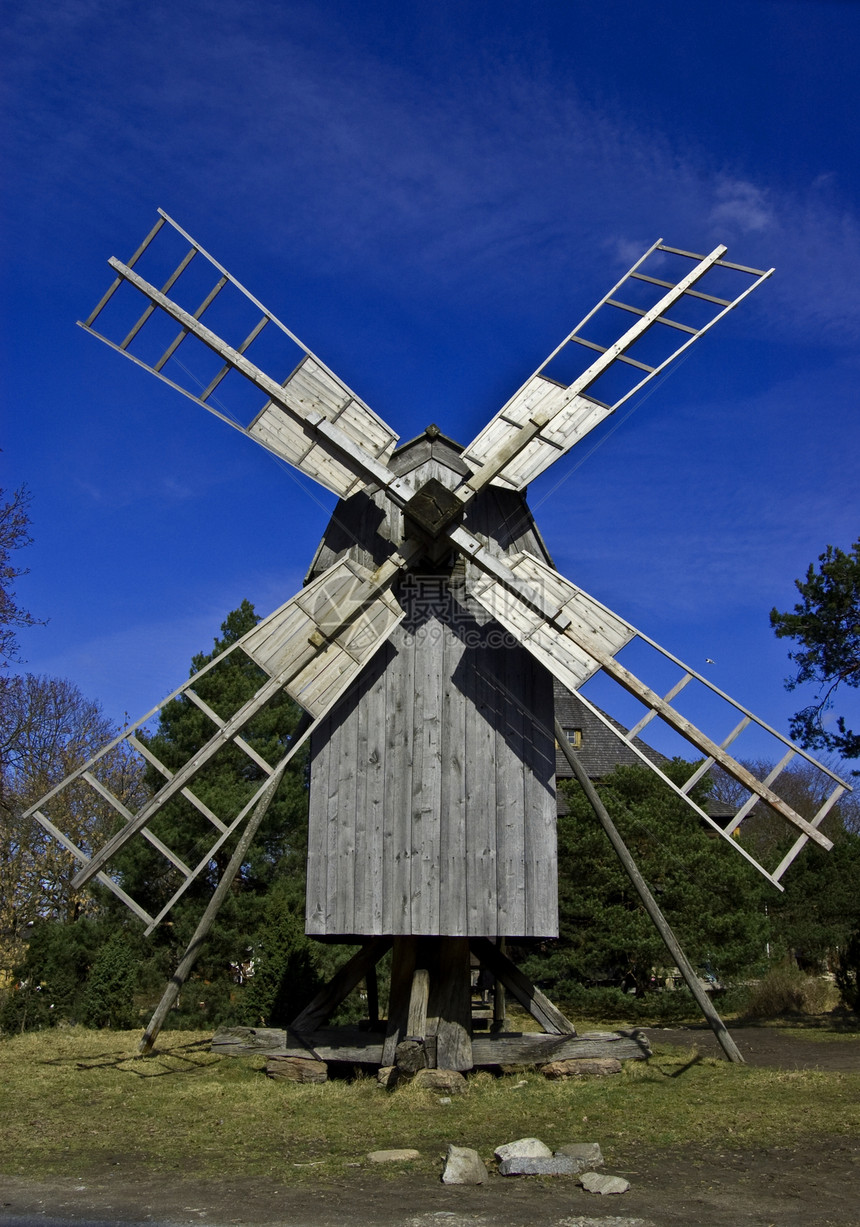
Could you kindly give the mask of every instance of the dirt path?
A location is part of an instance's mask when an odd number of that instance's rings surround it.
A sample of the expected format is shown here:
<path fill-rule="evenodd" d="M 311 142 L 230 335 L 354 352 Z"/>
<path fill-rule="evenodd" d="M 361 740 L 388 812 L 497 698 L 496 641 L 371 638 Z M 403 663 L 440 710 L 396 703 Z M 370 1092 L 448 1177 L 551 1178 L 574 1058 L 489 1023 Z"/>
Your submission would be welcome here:
<path fill-rule="evenodd" d="M 860 1138 L 821 1138 L 796 1149 L 725 1150 L 688 1147 L 660 1153 L 643 1147 L 626 1151 L 623 1163 L 611 1170 L 630 1179 L 631 1189 L 622 1196 L 602 1197 L 587 1194 L 570 1180 L 508 1179 L 492 1174 L 484 1186 L 449 1188 L 414 1172 L 390 1173 L 364 1168 L 342 1183 L 285 1189 L 266 1181 L 232 1182 L 170 1180 L 130 1168 L 108 1168 L 79 1179 L 53 1179 L 37 1182 L 0 1177 L 0 1224 L 7 1227 L 62 1227 L 66 1224 L 189 1224 L 308 1227 L 596 1227 L 860 1227 Z M 841 1072 L 860 1069 L 860 1037 L 824 1042 L 765 1028 L 739 1028 L 732 1033 L 749 1064 L 793 1069 L 815 1068 Z M 708 1028 L 649 1029 L 651 1042 L 695 1047 L 701 1055 L 720 1055 L 720 1049 Z"/>
<path fill-rule="evenodd" d="M 409 1173 L 390 1179 L 366 1172 L 339 1186 L 284 1190 L 266 1182 L 231 1183 L 168 1182 L 143 1175 L 103 1173 L 83 1180 L 53 1180 L 36 1185 L 12 1180 L 3 1183 L 0 1221 L 8 1227 L 53 1227 L 62 1223 L 232 1224 L 282 1224 L 296 1227 L 506 1227 L 743 1227 L 859 1227 L 860 1193 L 857 1182 L 860 1142 L 836 1138 L 819 1140 L 814 1147 L 723 1153 L 690 1150 L 642 1154 L 614 1171 L 631 1179 L 631 1190 L 622 1196 L 602 1197 L 587 1194 L 571 1182 L 504 1179 L 493 1174 L 485 1186 L 448 1188 Z"/>
<path fill-rule="evenodd" d="M 818 1069 L 834 1072 L 855 1072 L 860 1070 L 860 1035 L 850 1033 L 843 1039 L 826 1039 L 805 1038 L 771 1027 L 730 1027 L 731 1034 L 746 1062 L 754 1066 L 794 1069 Z M 652 1045 L 666 1044 L 682 1047 L 695 1046 L 702 1055 L 722 1057 L 722 1051 L 712 1031 L 704 1024 L 672 1029 L 650 1028 L 644 1029 Z"/>

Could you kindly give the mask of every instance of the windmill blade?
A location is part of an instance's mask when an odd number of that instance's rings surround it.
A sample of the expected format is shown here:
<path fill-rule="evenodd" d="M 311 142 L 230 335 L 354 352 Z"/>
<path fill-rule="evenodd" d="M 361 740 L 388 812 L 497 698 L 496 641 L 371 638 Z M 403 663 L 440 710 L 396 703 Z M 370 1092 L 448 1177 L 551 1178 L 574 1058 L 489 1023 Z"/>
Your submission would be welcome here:
<path fill-rule="evenodd" d="M 524 488 L 665 368 L 772 274 L 773 269 L 762 271 L 722 260 L 727 249 L 721 245 L 705 256 L 669 247 L 658 240 L 551 354 L 464 451 L 463 459 L 473 467 L 473 474 L 463 485 L 462 496 L 480 490 L 490 482 L 519 491 Z M 676 281 L 642 272 L 647 262 L 658 271 L 667 257 L 695 265 Z M 572 380 L 561 374 L 575 350 L 567 347 L 578 346 L 585 356 L 599 355 Z M 616 341 L 606 346 L 581 334 L 586 325 L 599 334 L 617 335 L 619 311 L 629 326 Z M 744 288 L 734 298 L 704 291 L 700 286 L 707 277 L 707 286 L 730 279 Z M 681 333 L 682 343 L 666 354 L 666 342 Z M 626 297 L 643 298 L 640 306 L 617 298 L 622 289 Z M 598 399 L 596 392 L 608 383 L 608 400 Z M 652 298 L 661 291 L 656 303 L 641 297 L 643 289 Z M 618 391 L 619 373 L 629 372 Z M 648 334 L 648 353 L 641 351 Z"/>
<path fill-rule="evenodd" d="M 118 276 L 81 327 L 217 416 L 343 498 L 370 481 L 393 487 L 393 497 L 406 501 L 412 492 L 406 484 L 396 482 L 386 464 L 399 437 L 307 347 L 161 209 L 159 221 L 126 265 L 113 257 L 108 261 Z M 247 356 L 269 324 L 303 355 L 283 383 L 271 378 Z M 245 426 L 226 410 L 217 408 L 214 392 L 235 371 L 268 399 Z M 141 275 L 136 265 L 155 261 L 154 239 L 163 234 L 178 235 L 191 246 L 159 288 Z M 221 296 L 226 287 L 239 293 L 239 305 L 229 318 L 244 317 L 250 303 L 249 331 L 231 345 L 202 322 L 203 315 L 223 306 Z M 207 381 L 189 369 L 188 340 L 198 342 L 222 362 Z M 123 323 L 118 294 L 129 289 L 147 305 L 131 324 Z M 217 276 L 201 299 L 193 295 L 201 259 Z M 111 309 L 120 320 L 114 323 L 116 340 L 92 327 L 96 320 Z M 180 327 L 160 354 L 162 340 L 152 352 L 150 340 L 157 340 L 167 320 Z M 163 371 L 169 364 L 176 378 L 169 378 Z M 197 359 L 202 372 L 204 365 L 198 347 Z"/>
<path fill-rule="evenodd" d="M 801 833 L 797 849 L 809 838 L 827 850 L 833 844 L 819 829 L 822 818 L 849 785 L 734 700 L 536 557 L 525 552 L 503 560 L 492 556 L 482 543 L 460 528 L 452 534 L 472 562 L 469 593 L 569 689 L 579 692 L 584 682 L 601 670 L 646 707 L 644 717 L 624 735 L 580 693 L 579 697 L 648 765 L 696 810 L 704 820 L 776 885 L 790 861 L 788 857 L 771 873 L 733 839 L 734 831 L 755 803 L 762 800 Z M 683 785 L 674 784 L 634 743 L 644 727 L 656 716 L 705 756 Z M 779 772 L 794 755 L 800 755 L 833 781 L 834 788 L 811 822 L 800 815 L 770 787 Z M 718 765 L 750 792 L 750 799 L 727 828 L 720 827 L 693 799 L 690 791 L 714 765 Z M 718 742 L 700 729 L 672 703 L 692 683 L 708 690 L 742 717 Z M 635 639 L 644 642 L 661 657 L 679 666 L 683 674 L 665 696 L 660 695 L 616 659 L 617 654 Z M 778 768 L 762 781 L 728 752 L 728 748 L 751 723 L 767 733 L 788 750 Z"/>
<path fill-rule="evenodd" d="M 411 555 L 407 551 L 393 555 L 373 573 L 345 556 L 215 659 L 43 797 L 23 815 L 34 818 L 84 865 L 72 882 L 78 889 L 97 876 L 152 929 L 211 861 L 213 856 L 247 817 L 272 775 L 282 770 L 315 726 L 324 718 L 404 616 L 389 587 Z M 140 832 L 180 875 L 180 886 L 155 918 L 128 896 L 104 870 L 109 861 Z M 193 703 L 212 723 L 213 735 L 176 771 L 160 761 L 146 740 L 146 724 L 158 711 L 175 698 Z M 236 815 L 218 816 L 189 785 L 226 745 L 236 746 L 265 778 Z M 124 825 L 97 853 L 75 845 L 51 818 L 51 806 L 67 789 L 83 789 L 90 798 L 103 802 L 125 820 Z M 308 714 L 307 726 L 275 764 L 267 763 L 241 735 L 243 728 L 284 689 Z M 261 669 L 264 679 L 254 695 L 225 720 L 196 692 L 201 679 L 237 650 Z M 166 804 L 180 795 L 209 826 L 203 854 L 191 865 L 147 828 Z M 157 770 L 166 782 L 132 811 L 127 798 L 110 789 L 101 767 L 119 752 L 131 753 Z"/>

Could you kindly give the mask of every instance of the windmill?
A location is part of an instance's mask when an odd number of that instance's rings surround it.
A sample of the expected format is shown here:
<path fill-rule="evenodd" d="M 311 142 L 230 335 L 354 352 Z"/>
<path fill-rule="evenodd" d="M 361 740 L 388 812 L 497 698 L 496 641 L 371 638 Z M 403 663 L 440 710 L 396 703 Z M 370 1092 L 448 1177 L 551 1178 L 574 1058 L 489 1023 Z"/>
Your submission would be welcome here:
<path fill-rule="evenodd" d="M 584 1052 L 589 1041 L 504 955 L 504 938 L 557 935 L 553 676 L 577 694 L 598 672 L 640 705 L 642 716 L 627 732 L 591 703 L 593 713 L 774 887 L 807 841 L 831 848 L 819 825 L 847 786 L 824 765 L 828 794 L 815 816 L 803 818 L 777 793 L 777 778 L 795 755 L 809 756 L 556 570 L 526 504 L 523 491 L 772 274 L 729 262 L 723 245 L 704 256 L 655 242 L 464 449 L 434 426 L 398 449 L 396 433 L 189 235 L 160 210 L 159 220 L 127 264 L 111 258 L 115 279 L 83 327 L 340 498 L 302 590 L 229 648 L 254 663 L 260 686 L 235 712 L 216 712 L 198 692 L 213 660 L 28 811 L 81 862 L 76 887 L 97 878 L 153 930 L 222 849 L 240 841 L 143 1042 L 150 1047 L 290 760 L 309 738 L 311 766 L 306 929 L 314 937 L 358 942 L 361 949 L 277 1040 L 258 1034 L 250 1044 L 378 1064 L 433 1064 L 455 1069 Z M 503 1037 L 472 1036 L 469 959 L 475 956 L 539 1021 L 545 1033 L 502 1048 Z M 375 965 L 393 945 L 392 983 L 384 1035 L 372 1035 L 360 1051 L 319 1030 L 343 997 L 364 978 L 375 1022 Z M 211 724 L 211 738 L 179 768 L 161 763 L 146 740 L 146 723 L 173 698 L 197 706 Z M 78 847 L 51 817 L 52 804 L 70 787 L 88 789 L 120 815 L 123 826 L 99 849 Z M 154 914 L 127 893 L 111 861 L 136 836 L 148 839 L 175 876 L 175 887 Z M 244 754 L 259 780 L 237 811 L 217 814 L 193 787 L 227 745 Z M 256 715 L 285 690 L 304 711 L 303 723 L 276 762 L 263 760 L 241 734 Z M 794 843 L 776 866 L 761 863 L 734 837 L 743 819 L 762 801 L 794 831 Z M 638 735 L 655 718 L 682 737 L 701 760 L 684 784 L 671 780 L 641 750 Z M 121 747 L 145 760 L 165 781 L 136 809 L 110 789 L 101 766 Z M 715 766 L 732 775 L 748 795 L 729 825 L 717 824 L 694 798 L 693 787 Z M 190 864 L 152 830 L 160 811 L 179 798 L 201 826 L 199 852 Z M 777 740 L 783 756 L 761 780 L 729 751 L 749 726 Z M 299 352 L 282 382 L 266 373 L 258 356 L 269 337 Z M 722 724 L 712 737 L 692 720 L 697 692 L 718 707 Z M 595 795 L 591 800 L 635 882 L 637 870 Z M 249 386 L 256 400 L 243 420 L 226 410 Z M 731 1055 L 725 1031 L 709 1005 L 709 1019 Z M 647 671 L 657 680 L 671 667 L 677 678 L 667 691 Z M 654 923 L 665 923 L 652 897 Z"/>

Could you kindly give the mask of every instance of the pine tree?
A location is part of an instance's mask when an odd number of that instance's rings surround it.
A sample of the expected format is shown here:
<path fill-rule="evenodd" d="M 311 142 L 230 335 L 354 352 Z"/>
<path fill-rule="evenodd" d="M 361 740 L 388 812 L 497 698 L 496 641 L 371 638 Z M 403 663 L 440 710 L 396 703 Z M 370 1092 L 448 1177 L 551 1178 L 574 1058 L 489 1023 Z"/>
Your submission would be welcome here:
<path fill-rule="evenodd" d="M 598 785 L 600 794 L 639 868 L 693 965 L 727 978 L 764 958 L 767 929 L 761 890 L 754 870 L 717 836 L 709 834 L 688 807 L 646 767 L 620 767 Z M 569 810 L 558 822 L 560 938 L 548 948 L 546 962 L 530 961 L 529 968 L 563 997 L 565 985 L 623 984 L 641 996 L 655 985 L 655 969 L 666 974 L 671 959 L 580 788 L 572 781 L 563 785 Z M 670 765 L 681 780 L 690 774 L 690 764 Z"/>

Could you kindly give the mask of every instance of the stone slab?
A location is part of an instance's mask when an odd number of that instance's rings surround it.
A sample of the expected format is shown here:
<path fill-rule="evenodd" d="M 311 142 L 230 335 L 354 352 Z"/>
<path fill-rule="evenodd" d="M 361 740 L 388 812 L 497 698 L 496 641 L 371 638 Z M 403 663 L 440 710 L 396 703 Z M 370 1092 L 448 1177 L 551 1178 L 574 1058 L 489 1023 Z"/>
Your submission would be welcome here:
<path fill-rule="evenodd" d="M 445 1069 L 420 1069 L 412 1080 L 413 1085 L 439 1091 L 445 1094 L 462 1094 L 467 1090 L 468 1084 L 463 1074 L 455 1070 Z"/>
<path fill-rule="evenodd" d="M 574 1058 L 554 1061 L 540 1066 L 541 1073 L 548 1078 L 556 1080 L 574 1077 L 590 1077 L 605 1076 L 622 1073 L 622 1066 L 620 1060 L 609 1057 L 597 1058 Z"/>
<path fill-rule="evenodd" d="M 553 1153 L 550 1148 L 537 1138 L 523 1138 L 497 1147 L 494 1152 L 496 1158 L 501 1162 L 515 1158 L 552 1158 Z"/>
<path fill-rule="evenodd" d="M 604 1159 L 598 1142 L 579 1142 L 577 1143 L 569 1143 L 559 1146 L 555 1152 L 557 1154 L 565 1155 L 573 1159 L 584 1162 L 588 1165 L 581 1170 L 590 1170 L 604 1165 Z"/>
<path fill-rule="evenodd" d="M 621 1194 L 629 1190 L 631 1184 L 624 1178 L 591 1171 L 583 1173 L 578 1182 L 587 1192 L 604 1195 L 611 1194 Z"/>
<path fill-rule="evenodd" d="M 582 1162 L 562 1155 L 548 1157 L 515 1157 L 503 1160 L 498 1168 L 501 1176 L 527 1176 L 531 1175 L 548 1176 L 573 1176 L 585 1171 Z"/>
<path fill-rule="evenodd" d="M 411 1161 L 420 1158 L 420 1153 L 417 1149 L 406 1148 L 404 1149 L 387 1149 L 370 1152 L 367 1157 L 372 1163 L 402 1162 Z"/>

